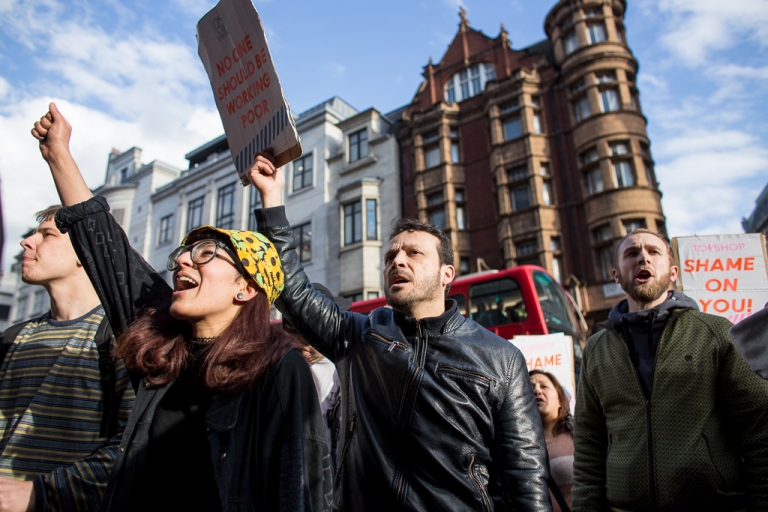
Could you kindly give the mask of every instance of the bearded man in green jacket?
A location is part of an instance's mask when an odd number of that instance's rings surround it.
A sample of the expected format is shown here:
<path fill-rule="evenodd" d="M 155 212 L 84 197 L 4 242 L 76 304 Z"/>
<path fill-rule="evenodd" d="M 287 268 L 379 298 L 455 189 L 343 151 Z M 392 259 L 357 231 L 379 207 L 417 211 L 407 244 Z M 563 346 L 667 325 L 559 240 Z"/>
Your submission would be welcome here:
<path fill-rule="evenodd" d="M 575 452 L 573 497 L 573 510 L 657 511 L 713 511 L 768 510 L 768 383 L 753 372 L 738 353 L 727 333 L 732 324 L 727 319 L 699 312 L 696 302 L 671 288 L 678 274 L 668 242 L 658 234 L 641 228 L 626 236 L 616 249 L 614 277 L 629 297 L 613 307 L 603 330 L 590 337 L 584 352 L 574 426 Z"/>

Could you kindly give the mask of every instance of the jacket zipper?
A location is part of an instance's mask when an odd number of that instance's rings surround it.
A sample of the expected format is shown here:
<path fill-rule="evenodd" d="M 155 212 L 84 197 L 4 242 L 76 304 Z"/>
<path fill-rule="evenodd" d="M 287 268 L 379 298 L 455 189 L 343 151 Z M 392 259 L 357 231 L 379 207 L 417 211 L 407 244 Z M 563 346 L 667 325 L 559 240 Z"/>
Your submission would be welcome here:
<path fill-rule="evenodd" d="M 369 335 L 374 338 L 387 344 L 389 344 L 388 352 L 393 352 L 395 348 L 398 348 L 406 351 L 408 347 L 404 343 L 397 341 L 390 340 L 379 334 L 375 332 L 370 332 Z"/>
<path fill-rule="evenodd" d="M 630 358 L 630 364 L 638 386 L 645 402 L 646 422 L 648 447 L 649 487 L 649 491 L 653 508 L 657 510 L 657 501 L 655 484 L 654 459 L 652 439 L 651 418 L 651 396 L 647 395 L 645 390 L 640 382 L 640 378 Z M 652 388 L 655 383 L 655 374 L 656 366 L 661 349 L 664 336 L 661 337 L 656 352 L 652 382 Z M 618 332 L 618 335 L 622 341 L 625 349 L 629 355 L 629 350 L 621 332 Z"/>
<path fill-rule="evenodd" d="M 351 443 L 356 421 L 356 413 L 353 413 L 350 421 L 350 425 L 347 434 L 347 438 L 343 447 L 341 455 L 339 462 L 339 467 L 337 471 L 335 481 L 339 481 L 348 449 Z"/>
<path fill-rule="evenodd" d="M 404 390 L 398 418 L 401 425 L 401 435 L 405 437 L 406 426 L 405 422 L 406 406 L 410 401 L 411 392 L 420 370 L 424 365 L 426 357 L 426 347 L 427 343 L 422 334 L 421 323 L 417 320 L 416 355 L 416 366 Z M 403 506 L 405 497 L 403 492 L 405 485 L 404 469 L 402 465 L 398 472 L 396 480 L 396 495 L 397 499 L 396 503 L 400 506 Z"/>
<path fill-rule="evenodd" d="M 481 495 L 484 507 L 486 511 L 491 512 L 490 502 L 484 488 L 475 474 L 474 469 L 474 465 L 476 456 L 472 455 L 468 471 L 470 478 L 474 483 L 477 487 Z"/>
<path fill-rule="evenodd" d="M 440 372 L 453 373 L 473 377 L 483 381 L 489 384 L 489 385 L 493 383 L 494 380 L 482 373 L 474 371 L 462 369 L 447 365 L 437 364 L 436 371 Z"/>

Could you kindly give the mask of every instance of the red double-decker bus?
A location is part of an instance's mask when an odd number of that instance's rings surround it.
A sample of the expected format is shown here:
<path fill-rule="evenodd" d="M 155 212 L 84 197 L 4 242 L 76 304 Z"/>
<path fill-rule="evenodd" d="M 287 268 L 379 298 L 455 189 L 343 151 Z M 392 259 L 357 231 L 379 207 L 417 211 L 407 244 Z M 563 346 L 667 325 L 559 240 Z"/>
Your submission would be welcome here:
<path fill-rule="evenodd" d="M 485 271 L 456 278 L 450 286 L 449 298 L 456 300 L 460 311 L 465 316 L 472 319 L 505 339 L 511 339 L 514 335 L 534 334 L 546 334 L 560 332 L 572 336 L 575 342 L 581 341 L 586 336 L 586 323 L 570 297 L 543 268 L 532 265 L 522 265 L 511 269 Z M 350 307 L 351 311 L 365 313 L 387 305 L 386 298 L 380 298 L 356 302 Z"/>

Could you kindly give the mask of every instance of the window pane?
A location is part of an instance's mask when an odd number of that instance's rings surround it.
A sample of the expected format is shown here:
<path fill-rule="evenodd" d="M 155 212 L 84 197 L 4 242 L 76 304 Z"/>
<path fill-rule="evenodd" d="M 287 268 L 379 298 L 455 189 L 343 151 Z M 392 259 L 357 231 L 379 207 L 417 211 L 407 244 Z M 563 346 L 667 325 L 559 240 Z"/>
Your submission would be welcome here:
<path fill-rule="evenodd" d="M 204 197 L 201 197 L 194 200 L 190 201 L 188 208 L 188 221 L 187 230 L 188 232 L 202 225 L 202 217 L 203 213 Z"/>
<path fill-rule="evenodd" d="M 565 38 L 564 43 L 564 47 L 566 55 L 570 54 L 578 48 L 578 41 L 576 33 L 572 32 Z"/>
<path fill-rule="evenodd" d="M 618 97 L 616 89 L 609 89 L 607 90 L 601 91 L 601 103 L 602 111 L 605 112 L 615 111 L 619 109 Z"/>
<path fill-rule="evenodd" d="M 653 175 L 651 167 L 647 162 L 644 162 L 644 168 L 646 176 L 647 181 L 649 186 L 653 186 Z"/>
<path fill-rule="evenodd" d="M 467 70 L 462 70 L 459 75 L 461 89 L 462 99 L 466 99 L 471 97 L 469 86 Z"/>
<path fill-rule="evenodd" d="M 235 184 L 233 183 L 219 189 L 218 194 L 218 202 L 216 226 L 217 227 L 225 229 L 234 229 L 234 204 Z"/>
<path fill-rule="evenodd" d="M 556 258 L 558 257 L 552 259 L 552 272 L 553 276 L 558 283 L 562 283 L 561 270 L 561 265 L 560 258 Z"/>
<path fill-rule="evenodd" d="M 593 231 L 593 236 L 596 242 L 601 242 L 608 241 L 612 239 L 612 234 L 609 225 L 605 225 L 598 228 Z"/>
<path fill-rule="evenodd" d="M 610 145 L 611 152 L 612 156 L 618 156 L 628 154 L 628 149 L 627 144 L 623 143 L 615 143 Z"/>
<path fill-rule="evenodd" d="M 378 240 L 377 223 L 377 205 L 375 199 L 366 199 L 366 238 L 369 240 Z"/>
<path fill-rule="evenodd" d="M 520 108 L 519 100 L 515 100 L 514 102 L 503 105 L 500 109 L 500 111 L 501 115 L 505 115 L 514 112 L 518 111 Z"/>
<path fill-rule="evenodd" d="M 312 185 L 312 155 L 311 153 L 296 160 L 293 166 L 294 170 L 293 191 L 296 191 L 308 187 Z"/>
<path fill-rule="evenodd" d="M 462 230 L 466 229 L 465 210 L 464 206 L 456 206 L 456 217 L 457 229 Z"/>
<path fill-rule="evenodd" d="M 526 241 L 515 243 L 516 253 L 516 257 L 518 258 L 534 254 L 538 252 L 538 244 L 536 240 L 530 240 Z"/>
<path fill-rule="evenodd" d="M 368 292 L 367 293 L 367 300 L 375 299 L 379 297 L 379 292 L 375 291 L 370 291 Z"/>
<path fill-rule="evenodd" d="M 434 210 L 430 211 L 428 215 L 428 220 L 429 224 L 437 227 L 442 230 L 446 229 L 445 228 L 445 215 L 444 208 Z"/>
<path fill-rule="evenodd" d="M 528 177 L 528 171 L 527 167 L 519 167 L 507 170 L 507 179 L 510 183 L 524 179 Z"/>
<path fill-rule="evenodd" d="M 526 184 L 525 186 L 519 187 L 512 189 L 511 193 L 512 207 L 513 211 L 517 211 L 525 209 L 531 206 L 530 201 L 529 187 Z"/>
<path fill-rule="evenodd" d="M 446 101 L 449 103 L 454 103 L 456 100 L 454 85 L 454 77 L 450 77 L 452 78 L 446 83 L 445 95 L 446 93 Z"/>
<path fill-rule="evenodd" d="M 581 154 L 581 160 L 584 165 L 588 164 L 599 159 L 599 156 L 597 150 L 593 148 Z"/>
<path fill-rule="evenodd" d="M 518 283 L 512 279 L 505 278 L 470 286 L 470 317 L 484 327 L 488 327 L 524 321 L 527 317 L 527 312 L 520 288 Z"/>
<path fill-rule="evenodd" d="M 480 74 L 479 69 L 479 65 L 476 65 L 471 68 L 471 73 L 472 95 L 474 96 L 479 94 L 482 92 Z"/>
<path fill-rule="evenodd" d="M 581 98 L 574 103 L 574 114 L 577 122 L 589 117 L 591 113 L 590 110 L 588 98 L 586 96 Z"/>
<path fill-rule="evenodd" d="M 587 172 L 587 179 L 588 191 L 590 195 L 598 193 L 603 191 L 604 187 L 603 186 L 602 174 L 600 169 L 596 168 L 591 170 Z"/>
<path fill-rule="evenodd" d="M 537 134 L 542 134 L 540 117 L 538 114 L 534 114 L 533 119 L 533 124 L 534 132 Z"/>
<path fill-rule="evenodd" d="M 623 226 L 624 224 L 626 234 L 630 234 L 636 230 L 646 228 L 646 223 L 644 219 L 633 219 L 631 220 L 627 220 L 623 221 Z"/>
<path fill-rule="evenodd" d="M 543 201 L 546 206 L 552 205 L 551 191 L 550 188 L 550 184 L 548 181 L 544 181 L 543 183 L 542 189 Z"/>
<path fill-rule="evenodd" d="M 604 281 L 609 281 L 613 279 L 613 273 L 612 275 L 613 265 L 613 248 L 609 246 L 598 249 L 598 262 L 600 266 L 601 276 Z"/>
<path fill-rule="evenodd" d="M 451 145 L 451 158 L 453 163 L 459 163 L 460 161 L 460 157 L 459 146 L 458 142 L 452 142 Z"/>
<path fill-rule="evenodd" d="M 510 140 L 522 136 L 520 120 L 519 118 L 513 118 L 505 121 L 503 127 L 504 136 L 504 140 Z"/>
<path fill-rule="evenodd" d="M 620 188 L 623 187 L 629 187 L 634 185 L 634 182 L 630 164 L 626 161 L 622 161 L 614 163 L 614 171 L 616 182 L 616 186 Z"/>
<path fill-rule="evenodd" d="M 349 161 L 352 162 L 356 161 L 368 155 L 367 130 L 364 129 L 349 135 L 350 154 Z"/>
<path fill-rule="evenodd" d="M 293 229 L 298 254 L 301 262 L 311 261 L 311 237 L 312 239 L 311 223 L 306 223 Z"/>
<path fill-rule="evenodd" d="M 594 24 L 588 26 L 588 33 L 591 45 L 593 44 L 605 41 L 605 30 L 602 24 Z"/>
<path fill-rule="evenodd" d="M 438 192 L 438 193 L 431 194 L 427 196 L 427 206 L 434 206 L 442 203 L 443 201 L 443 196 L 442 192 Z"/>
<path fill-rule="evenodd" d="M 455 200 L 458 204 L 458 202 L 462 202 L 465 200 L 464 195 L 464 189 L 460 188 L 456 188 L 455 191 Z"/>
<path fill-rule="evenodd" d="M 550 332 L 562 332 L 569 335 L 577 334 L 575 319 L 567 306 L 567 300 L 562 290 L 548 275 L 538 271 L 534 271 L 533 276 L 536 289 L 547 327 Z"/>
<path fill-rule="evenodd" d="M 440 164 L 440 146 L 433 146 L 425 150 L 425 167 L 430 168 L 434 167 Z"/>
<path fill-rule="evenodd" d="M 354 219 L 353 217 L 354 230 L 353 228 L 354 236 L 354 242 L 358 242 L 362 241 L 362 206 L 360 201 L 353 203 Z"/>
<path fill-rule="evenodd" d="M 491 63 L 485 63 L 484 67 L 485 71 L 485 78 L 487 82 L 496 78 L 495 73 L 494 65 Z"/>
<path fill-rule="evenodd" d="M 439 139 L 439 134 L 437 131 L 433 131 L 423 136 L 423 143 L 426 144 L 436 141 Z"/>

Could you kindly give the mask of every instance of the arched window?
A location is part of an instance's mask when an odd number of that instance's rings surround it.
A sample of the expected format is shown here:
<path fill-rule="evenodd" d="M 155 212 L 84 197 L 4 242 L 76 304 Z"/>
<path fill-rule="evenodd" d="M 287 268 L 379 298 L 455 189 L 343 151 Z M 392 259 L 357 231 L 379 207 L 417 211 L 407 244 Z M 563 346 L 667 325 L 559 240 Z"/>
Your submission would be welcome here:
<path fill-rule="evenodd" d="M 447 82 L 445 86 L 445 100 L 449 103 L 459 102 L 477 95 L 483 91 L 487 82 L 495 78 L 495 72 L 493 64 L 489 63 L 479 63 L 471 66 L 462 70 L 451 77 Z"/>

